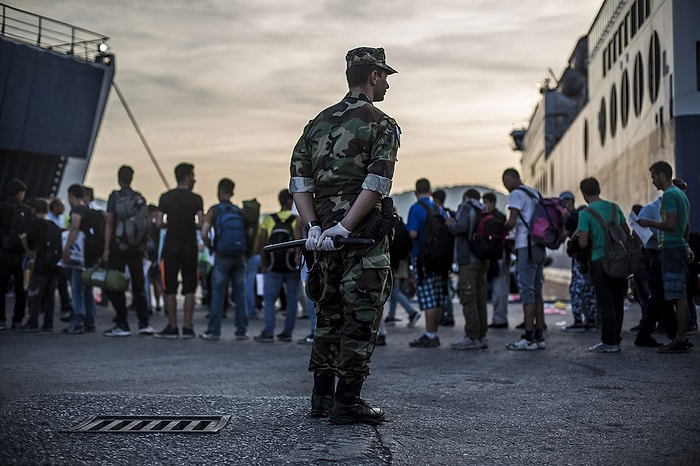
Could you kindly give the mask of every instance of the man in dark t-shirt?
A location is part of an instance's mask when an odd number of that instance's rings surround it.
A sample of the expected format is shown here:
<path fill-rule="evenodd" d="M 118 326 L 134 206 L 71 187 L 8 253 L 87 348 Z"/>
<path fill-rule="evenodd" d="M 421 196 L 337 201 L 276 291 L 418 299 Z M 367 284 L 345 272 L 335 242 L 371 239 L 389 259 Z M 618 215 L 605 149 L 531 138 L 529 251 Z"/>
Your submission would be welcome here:
<path fill-rule="evenodd" d="M 36 217 L 30 220 L 26 235 L 26 247 L 33 252 L 33 264 L 31 270 L 31 275 L 28 286 L 28 304 L 29 316 L 26 322 L 20 329 L 24 333 L 44 332 L 51 332 L 53 328 L 54 304 L 58 273 L 58 266 L 47 257 L 48 253 L 45 247 L 50 231 L 60 236 L 60 229 L 52 222 L 45 217 L 49 209 L 46 199 L 38 199 L 32 202 Z M 39 327 L 39 313 L 43 314 L 43 325 Z"/>
<path fill-rule="evenodd" d="M 164 265 L 165 302 L 169 320 L 168 325 L 154 337 L 173 339 L 180 337 L 177 321 L 176 295 L 178 283 L 178 273 L 182 273 L 182 293 L 185 297 L 182 338 L 194 338 L 195 334 L 192 324 L 195 300 L 194 295 L 197 283 L 197 242 L 196 231 L 203 218 L 203 199 L 192 191 L 195 182 L 194 165 L 187 163 L 181 163 L 174 169 L 178 186 L 162 195 L 159 202 L 156 223 L 161 228 L 167 228 L 162 254 Z"/>
<path fill-rule="evenodd" d="M 29 207 L 23 203 L 27 188 L 25 184 L 19 179 L 13 179 L 8 184 L 7 191 L 8 197 L 7 202 L 0 203 L 0 286 L 3 292 L 7 290 L 11 278 L 13 278 L 15 299 L 12 321 L 12 328 L 19 328 L 24 317 L 26 304 L 26 293 L 23 287 L 23 268 L 22 264 L 23 252 L 18 235 L 26 232 L 26 226 L 31 214 Z M 4 296 L 0 301 L 0 330 L 4 330 L 9 327 L 6 322 L 5 301 Z"/>

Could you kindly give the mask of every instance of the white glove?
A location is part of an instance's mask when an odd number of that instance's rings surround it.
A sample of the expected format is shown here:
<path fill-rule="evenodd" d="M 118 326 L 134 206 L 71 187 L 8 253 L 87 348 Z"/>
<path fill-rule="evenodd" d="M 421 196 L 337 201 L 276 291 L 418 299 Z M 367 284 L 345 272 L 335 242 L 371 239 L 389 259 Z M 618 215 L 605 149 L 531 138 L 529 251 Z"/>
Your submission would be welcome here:
<path fill-rule="evenodd" d="M 331 251 L 341 249 L 342 245 L 336 247 L 334 243 L 334 239 L 338 237 L 346 238 L 350 235 L 351 231 L 346 229 L 340 222 L 333 226 L 334 227 L 329 228 L 323 232 L 318 240 L 318 246 L 320 250 L 327 251 Z"/>
<path fill-rule="evenodd" d="M 305 249 L 311 251 L 318 250 L 318 240 L 321 235 L 322 231 L 320 226 L 314 226 L 309 229 L 307 236 L 307 240 L 305 244 Z"/>

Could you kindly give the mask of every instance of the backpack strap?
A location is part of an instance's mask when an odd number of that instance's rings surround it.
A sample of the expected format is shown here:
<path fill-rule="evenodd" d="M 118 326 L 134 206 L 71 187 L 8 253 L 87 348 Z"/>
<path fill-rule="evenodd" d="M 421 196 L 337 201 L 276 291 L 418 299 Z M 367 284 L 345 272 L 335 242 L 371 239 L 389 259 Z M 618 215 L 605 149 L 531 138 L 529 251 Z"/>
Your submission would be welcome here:
<path fill-rule="evenodd" d="M 596 211 L 589 207 L 584 210 L 589 213 L 600 225 L 604 227 L 606 231 L 609 231 L 610 229 L 608 225 Z M 616 204 L 610 202 L 611 208 L 611 222 L 617 225 L 618 224 L 617 219 Z"/>
<path fill-rule="evenodd" d="M 219 214 L 225 210 L 229 209 L 229 208 L 235 211 L 236 211 L 235 206 L 230 202 L 222 202 L 224 201 L 218 203 L 217 206 L 218 210 L 217 214 L 217 218 Z"/>
<path fill-rule="evenodd" d="M 532 244 L 530 232 L 530 226 L 528 222 L 524 218 L 520 209 L 518 209 L 518 215 L 523 222 L 527 228 L 528 232 L 528 259 L 531 260 L 532 258 Z M 537 202 L 543 197 L 538 191 L 536 196 L 529 190 L 521 186 L 514 188 L 525 192 L 533 201 Z"/>
<path fill-rule="evenodd" d="M 419 200 L 418 203 L 419 204 L 425 209 L 428 214 L 430 214 L 434 211 L 433 210 L 428 203 L 424 202 L 426 201 Z"/>
<path fill-rule="evenodd" d="M 433 210 L 427 202 L 420 200 L 417 202 L 425 209 L 427 213 L 426 220 L 421 227 L 422 230 L 426 229 L 425 228 L 425 223 L 428 221 L 427 216 L 433 214 Z"/>
<path fill-rule="evenodd" d="M 542 197 L 541 193 L 537 192 L 537 196 L 534 194 L 529 190 L 521 186 L 520 186 L 516 188 L 526 193 L 530 198 L 536 202 L 540 202 L 538 201 L 542 199 Z M 524 218 L 521 210 L 518 210 L 518 214 L 521 219 L 528 229 L 529 231 L 530 226 L 529 224 Z"/>
<path fill-rule="evenodd" d="M 471 202 L 471 198 L 467 202 L 470 208 L 468 215 L 469 223 L 469 228 L 467 233 L 468 235 L 468 240 L 471 240 L 477 227 L 477 207 Z"/>

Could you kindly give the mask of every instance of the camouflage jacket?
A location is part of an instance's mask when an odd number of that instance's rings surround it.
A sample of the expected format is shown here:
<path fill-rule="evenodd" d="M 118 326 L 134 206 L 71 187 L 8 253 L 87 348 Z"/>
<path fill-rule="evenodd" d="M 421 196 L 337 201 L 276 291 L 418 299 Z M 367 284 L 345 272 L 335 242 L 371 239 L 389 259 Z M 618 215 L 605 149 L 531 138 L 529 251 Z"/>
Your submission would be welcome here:
<path fill-rule="evenodd" d="M 400 139 L 400 128 L 394 120 L 373 105 L 363 93 L 350 92 L 339 103 L 324 110 L 306 126 L 293 151 L 290 168 L 290 192 L 314 192 L 315 208 L 324 230 L 341 221 L 362 190 L 365 189 L 379 193 L 382 197 L 389 196 Z"/>

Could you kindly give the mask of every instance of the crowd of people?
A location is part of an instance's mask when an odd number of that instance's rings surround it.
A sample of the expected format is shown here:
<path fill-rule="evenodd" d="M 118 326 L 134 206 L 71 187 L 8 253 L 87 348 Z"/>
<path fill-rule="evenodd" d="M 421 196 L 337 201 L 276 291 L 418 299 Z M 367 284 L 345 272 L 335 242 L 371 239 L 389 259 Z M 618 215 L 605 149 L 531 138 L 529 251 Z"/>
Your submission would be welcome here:
<path fill-rule="evenodd" d="M 279 211 L 260 220 L 258 206 L 233 204 L 235 182 L 223 177 L 217 185 L 218 202 L 205 212 L 202 197 L 194 192 L 195 166 L 183 162 L 174 169 L 177 186 L 161 195 L 157 205 L 150 205 L 132 186 L 135 171 L 125 164 L 117 172 L 118 188 L 110 193 L 104 212 L 95 209 L 93 189 L 75 183 L 66 192 L 70 210 L 66 216 L 62 199 L 35 199 L 25 205 L 26 186 L 18 179 L 8 183 L 8 201 L 0 205 L 0 225 L 3 235 L 0 285 L 6 288 L 13 281 L 14 309 L 10 323 L 6 323 L 5 300 L 0 300 L 0 331 L 9 328 L 29 333 L 54 330 L 55 295 L 60 296 L 60 320 L 69 322 L 62 332 L 72 336 L 95 331 L 95 295 L 110 301 L 115 313 L 112 328 L 103 332 L 104 337 L 130 337 L 127 295 L 123 288 L 107 286 L 98 294 L 84 272 L 98 267 L 129 274 L 139 334 L 168 339 L 220 340 L 223 316 L 232 303 L 236 340 L 248 340 L 248 320 L 257 316 L 257 296 L 262 295 L 264 326 L 255 343 L 291 342 L 299 308 L 310 317 L 310 334 L 298 342 L 312 345 L 309 367 L 314 376 L 310 415 L 339 424 L 384 422 L 384 412 L 359 398 L 375 346 L 386 344 L 386 326 L 395 324 L 397 303 L 404 307 L 410 329 L 422 318 L 426 330 L 408 345 L 414 348 L 440 348 L 439 327 L 454 325 L 452 276 L 458 276 L 456 291 L 464 317 L 464 336 L 449 345 L 454 350 L 482 350 L 488 348 L 488 331 L 509 328 L 507 311 L 511 274 L 515 277 L 523 310 L 522 337 L 506 345 L 509 351 L 529 351 L 546 349 L 543 289 L 547 244 L 536 241 L 531 225 L 543 198 L 540 193 L 523 183 L 516 168 L 505 169 L 501 180 L 509 193 L 507 214 L 497 210 L 495 193 L 468 189 L 455 213 L 445 207 L 445 192 L 433 189 L 424 177 L 415 182 L 416 201 L 410 208 L 405 225 L 397 215 L 389 196 L 401 131 L 396 121 L 375 107 L 389 88 L 387 77 L 395 73 L 381 48 L 363 47 L 349 51 L 346 57 L 349 92 L 339 103 L 320 112 L 305 128 L 292 153 L 289 188 L 279 191 Z M 588 206 L 577 208 L 572 191 L 565 191 L 554 201 L 562 213 L 561 236 L 572 259 L 570 289 L 573 322 L 563 329 L 568 332 L 601 331 L 601 342 L 588 350 L 597 353 L 619 353 L 624 301 L 630 274 L 643 311 L 634 345 L 658 347 L 660 353 L 684 353 L 692 347 L 686 335 L 698 327 L 687 266 L 695 257 L 689 245 L 689 202 L 667 162 L 656 162 L 650 168 L 652 183 L 664 194 L 635 215 L 633 236 L 620 207 L 601 197 L 601 186 L 595 178 L 582 179 L 579 189 Z M 643 264 L 619 274 L 613 270 L 611 230 L 620 227 L 642 254 Z M 201 284 L 209 309 L 207 329 L 197 336 L 193 324 L 196 291 Z M 162 297 L 168 322 L 159 332 L 151 324 L 151 315 L 159 311 Z M 276 303 L 279 298 L 286 312 L 283 328 L 276 334 Z M 650 335 L 662 327 L 671 341 L 663 346 Z M 182 313 L 178 313 L 177 290 L 184 296 Z M 491 322 L 487 317 L 488 293 L 493 307 Z M 417 307 L 405 296 L 415 291 Z M 280 245 L 275 251 L 264 251 L 265 246 Z M 283 247 L 289 241 L 304 248 Z M 385 302 L 389 309 L 382 320 Z"/>

